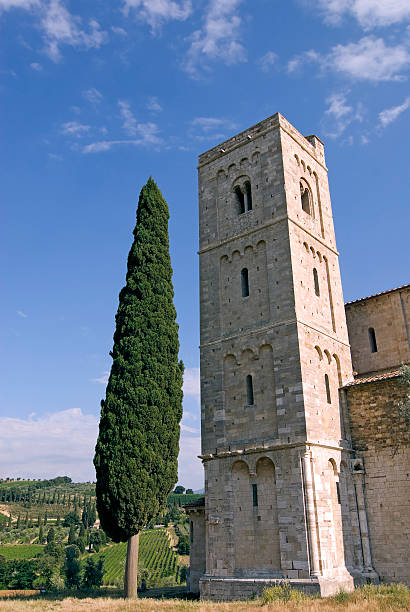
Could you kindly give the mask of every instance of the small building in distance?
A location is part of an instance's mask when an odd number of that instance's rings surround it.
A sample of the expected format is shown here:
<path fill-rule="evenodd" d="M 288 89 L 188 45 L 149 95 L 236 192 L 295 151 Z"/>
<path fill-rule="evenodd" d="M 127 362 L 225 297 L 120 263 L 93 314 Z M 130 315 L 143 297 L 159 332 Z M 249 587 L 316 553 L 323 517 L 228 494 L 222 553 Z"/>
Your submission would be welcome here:
<path fill-rule="evenodd" d="M 281 114 L 276 114 L 199 156 L 200 275 L 202 459 L 205 471 L 205 503 L 186 508 L 191 520 L 191 568 L 188 587 L 206 600 L 245 599 L 284 579 L 303 591 L 328 595 L 358 584 L 380 580 L 409 582 L 409 458 L 407 426 L 397 407 L 405 395 L 398 367 L 410 363 L 410 285 L 344 305 L 323 144 L 316 136 L 302 136 Z"/>

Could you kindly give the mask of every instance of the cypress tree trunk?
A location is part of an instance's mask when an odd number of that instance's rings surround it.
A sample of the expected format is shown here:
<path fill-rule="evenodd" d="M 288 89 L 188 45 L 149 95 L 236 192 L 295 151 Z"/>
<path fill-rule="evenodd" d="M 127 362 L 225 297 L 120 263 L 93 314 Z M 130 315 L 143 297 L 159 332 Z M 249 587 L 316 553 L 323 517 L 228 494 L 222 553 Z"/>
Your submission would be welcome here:
<path fill-rule="evenodd" d="M 140 533 L 131 536 L 128 540 L 124 579 L 124 597 L 129 598 L 137 598 L 138 569 L 138 561 L 139 541 Z"/>

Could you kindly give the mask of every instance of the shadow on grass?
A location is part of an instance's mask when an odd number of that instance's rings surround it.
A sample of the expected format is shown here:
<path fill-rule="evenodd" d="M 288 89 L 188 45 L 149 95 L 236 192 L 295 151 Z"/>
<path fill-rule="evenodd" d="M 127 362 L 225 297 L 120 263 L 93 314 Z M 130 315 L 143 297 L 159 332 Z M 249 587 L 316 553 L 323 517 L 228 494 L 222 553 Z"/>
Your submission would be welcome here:
<path fill-rule="evenodd" d="M 106 587 L 101 588 L 88 590 L 80 589 L 70 589 L 59 591 L 51 591 L 43 593 L 30 591 L 13 591 L 9 594 L 4 591 L 4 599 L 8 601 L 25 601 L 29 600 L 61 601 L 67 598 L 77 599 L 96 598 L 104 598 L 121 599 L 125 597 L 122 589 Z M 175 599 L 188 600 L 197 599 L 197 597 L 187 593 L 185 586 L 176 586 L 174 587 L 163 587 L 147 589 L 146 591 L 138 593 L 138 598 L 142 599 L 146 598 L 155 599 Z"/>

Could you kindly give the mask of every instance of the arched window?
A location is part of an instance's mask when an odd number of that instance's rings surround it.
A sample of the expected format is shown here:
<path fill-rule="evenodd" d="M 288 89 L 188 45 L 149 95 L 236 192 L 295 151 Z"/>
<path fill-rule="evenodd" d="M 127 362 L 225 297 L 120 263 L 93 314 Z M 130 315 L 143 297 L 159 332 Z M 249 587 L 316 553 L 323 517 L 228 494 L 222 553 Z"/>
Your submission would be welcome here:
<path fill-rule="evenodd" d="M 253 385 L 252 376 L 247 374 L 246 379 L 246 384 L 247 404 L 248 406 L 254 405 L 254 400 Z"/>
<path fill-rule="evenodd" d="M 327 400 L 327 403 L 331 404 L 331 396 L 330 389 L 329 378 L 327 374 L 325 374 L 325 384 Z"/>
<path fill-rule="evenodd" d="M 258 507 L 258 495 L 257 484 L 252 484 L 252 489 L 253 503 L 253 507 Z"/>
<path fill-rule="evenodd" d="M 193 543 L 194 533 L 194 527 L 192 519 L 190 522 L 190 539 L 191 543 Z"/>
<path fill-rule="evenodd" d="M 370 328 L 368 329 L 370 348 L 372 353 L 374 353 L 378 351 L 377 347 L 375 331 L 374 328 Z"/>
<path fill-rule="evenodd" d="M 249 295 L 249 286 L 248 269 L 244 267 L 241 271 L 241 279 L 242 297 L 248 297 Z"/>
<path fill-rule="evenodd" d="M 248 211 L 252 210 L 252 200 L 251 185 L 249 181 L 246 181 L 244 187 L 245 185 L 246 203 L 246 210 Z"/>
<path fill-rule="evenodd" d="M 236 195 L 237 202 L 238 208 L 238 214 L 243 214 L 245 211 L 245 200 L 244 195 L 240 187 L 236 186 L 234 190 Z"/>
<path fill-rule="evenodd" d="M 309 188 L 306 182 L 302 181 L 300 183 L 300 190 L 301 202 L 302 210 L 311 216 L 312 212 L 311 201 L 311 196 Z"/>
<path fill-rule="evenodd" d="M 313 268 L 313 276 L 314 282 L 315 294 L 316 296 L 320 296 L 320 289 L 319 284 L 318 273 L 316 268 Z"/>

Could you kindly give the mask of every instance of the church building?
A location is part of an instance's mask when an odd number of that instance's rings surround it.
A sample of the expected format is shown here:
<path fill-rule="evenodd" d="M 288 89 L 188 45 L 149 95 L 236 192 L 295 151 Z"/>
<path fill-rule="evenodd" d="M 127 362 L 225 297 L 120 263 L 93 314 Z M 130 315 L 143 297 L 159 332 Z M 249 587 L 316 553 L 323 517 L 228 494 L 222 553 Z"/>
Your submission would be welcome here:
<path fill-rule="evenodd" d="M 398 407 L 405 394 L 401 365 L 410 363 L 410 284 L 344 305 L 323 143 L 315 135 L 303 137 L 279 112 L 199 156 L 201 421 L 202 441 L 201 457 L 205 472 L 205 498 L 185 507 L 190 517 L 191 545 L 190 590 L 209 600 L 245 599 L 262 593 L 264 588 L 283 580 L 308 593 L 333 594 L 364 583 L 382 580 L 410 583 L 410 524 L 408 423 Z"/>

